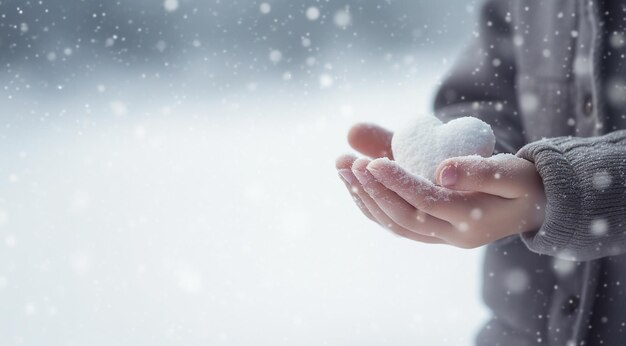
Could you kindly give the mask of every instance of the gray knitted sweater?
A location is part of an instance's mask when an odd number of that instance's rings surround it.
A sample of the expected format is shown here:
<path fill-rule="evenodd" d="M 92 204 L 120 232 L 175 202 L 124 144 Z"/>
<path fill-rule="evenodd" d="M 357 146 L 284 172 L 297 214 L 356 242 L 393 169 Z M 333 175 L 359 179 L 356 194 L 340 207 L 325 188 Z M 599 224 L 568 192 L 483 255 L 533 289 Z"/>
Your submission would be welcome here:
<path fill-rule="evenodd" d="M 600 292 L 608 285 L 626 285 L 626 217 L 626 118 L 626 105 L 611 108 L 625 112 L 608 112 L 607 102 L 616 102 L 601 79 L 602 52 L 606 49 L 601 24 L 605 14 L 597 0 L 489 0 L 482 6 L 479 28 L 473 41 L 441 86 L 435 101 L 435 113 L 445 121 L 470 114 L 491 124 L 498 139 L 497 151 L 514 153 L 534 163 L 543 180 L 547 199 L 546 219 L 541 229 L 505 239 L 488 246 L 485 259 L 483 298 L 494 314 L 476 339 L 478 345 L 626 345 L 626 311 L 612 308 L 626 302 L 619 287 L 614 289 L 615 296 L 607 297 Z"/>

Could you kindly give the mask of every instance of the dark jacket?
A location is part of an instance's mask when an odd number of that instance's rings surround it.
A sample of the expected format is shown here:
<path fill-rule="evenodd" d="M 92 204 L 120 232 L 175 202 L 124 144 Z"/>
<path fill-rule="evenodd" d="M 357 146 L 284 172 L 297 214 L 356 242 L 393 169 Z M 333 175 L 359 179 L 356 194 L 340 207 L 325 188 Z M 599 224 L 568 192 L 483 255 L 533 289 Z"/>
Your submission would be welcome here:
<path fill-rule="evenodd" d="M 477 345 L 596 345 L 626 345 L 626 337 L 614 328 L 602 336 L 594 334 L 606 322 L 626 321 L 626 310 L 612 309 L 612 300 L 599 304 L 600 291 L 606 283 L 626 286 L 626 196 L 626 119 L 618 113 L 610 114 L 605 111 L 607 99 L 600 72 L 603 37 L 600 27 L 601 13 L 597 0 L 489 0 L 481 8 L 479 27 L 472 42 L 441 86 L 435 101 L 435 113 L 445 121 L 470 114 L 490 123 L 497 137 L 496 151 L 513 153 L 534 163 L 543 180 L 547 199 L 546 218 L 541 229 L 505 239 L 488 246 L 485 259 L 483 296 L 493 315 L 477 337 Z M 611 275 L 605 268 L 609 258 L 612 266 Z M 626 301 L 625 297 L 615 297 L 619 306 Z"/>

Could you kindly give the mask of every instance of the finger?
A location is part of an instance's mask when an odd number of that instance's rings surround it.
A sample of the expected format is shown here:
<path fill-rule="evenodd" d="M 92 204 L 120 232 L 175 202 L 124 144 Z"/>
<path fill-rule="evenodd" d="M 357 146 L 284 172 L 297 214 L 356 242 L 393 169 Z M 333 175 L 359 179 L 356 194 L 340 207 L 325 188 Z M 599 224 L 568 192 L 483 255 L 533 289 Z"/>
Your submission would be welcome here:
<path fill-rule="evenodd" d="M 397 235 L 409 239 L 420 242 L 432 244 L 439 244 L 444 242 L 439 239 L 421 235 L 407 230 L 396 224 L 388 217 L 384 213 L 364 190 L 350 169 L 349 172 L 343 172 L 348 179 L 352 180 L 354 184 L 348 184 L 350 192 L 355 198 L 355 202 L 366 216 Z M 341 171 L 352 167 L 356 157 L 352 155 L 342 155 L 337 159 L 336 164 L 337 169 Z"/>
<path fill-rule="evenodd" d="M 379 224 L 393 233 L 399 236 L 419 242 L 433 244 L 441 244 L 446 242 L 438 238 L 416 233 L 404 228 L 396 223 L 384 213 L 373 199 L 361 188 L 358 193 L 362 201 L 378 221 Z"/>
<path fill-rule="evenodd" d="M 340 156 L 336 159 L 335 164 L 337 170 L 346 169 L 351 169 L 352 166 L 354 162 L 357 158 L 355 155 L 347 154 L 345 154 Z"/>
<path fill-rule="evenodd" d="M 444 189 L 423 178 L 411 174 L 406 171 L 395 162 L 387 159 L 378 159 L 373 161 L 367 166 L 367 170 L 383 185 L 390 190 L 394 192 L 414 207 L 436 218 L 447 221 L 454 221 L 458 219 L 460 215 L 464 215 L 468 213 L 469 205 L 471 201 L 468 197 L 460 193 Z"/>
<path fill-rule="evenodd" d="M 438 167 L 435 174 L 438 184 L 450 189 L 466 191 L 477 191 L 510 199 L 524 195 L 528 191 L 524 191 L 530 179 L 535 179 L 536 171 L 533 164 L 528 161 L 516 157 L 512 155 L 497 155 L 489 158 L 477 156 L 458 157 L 445 160 Z"/>
<path fill-rule="evenodd" d="M 340 178 L 346 187 L 356 205 L 366 217 L 375 222 L 379 222 L 371 213 L 365 205 L 357 193 L 360 185 L 358 181 L 351 171 L 351 167 L 356 157 L 352 155 L 341 155 L 336 161 L 336 167 L 338 171 Z"/>
<path fill-rule="evenodd" d="M 433 217 L 416 209 L 395 193 L 381 184 L 367 171 L 366 167 L 370 160 L 360 159 L 355 161 L 353 167 L 353 171 L 363 188 L 385 214 L 389 218 L 395 223 L 404 228 L 419 234 L 445 239 L 452 226 L 446 222 Z"/>
<path fill-rule="evenodd" d="M 353 126 L 348 133 L 348 142 L 354 149 L 372 158 L 387 157 L 391 159 L 393 158 L 391 150 L 391 141 L 393 133 L 377 125 L 364 123 L 360 123 Z"/>

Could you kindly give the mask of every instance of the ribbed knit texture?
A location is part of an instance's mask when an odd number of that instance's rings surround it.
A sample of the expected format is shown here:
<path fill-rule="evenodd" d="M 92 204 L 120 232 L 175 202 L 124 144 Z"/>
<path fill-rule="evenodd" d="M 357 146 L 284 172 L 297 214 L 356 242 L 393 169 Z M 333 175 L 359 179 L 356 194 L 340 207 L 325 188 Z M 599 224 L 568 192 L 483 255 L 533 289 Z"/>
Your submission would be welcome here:
<path fill-rule="evenodd" d="M 626 130 L 621 130 L 601 137 L 587 138 L 562 137 L 543 140 L 528 144 L 518 152 L 517 156 L 534 162 L 543 180 L 547 201 L 545 222 L 539 231 L 523 234 L 522 239 L 531 250 L 538 253 L 579 260 L 589 260 L 626 252 L 626 226 L 624 222 L 626 211 Z"/>

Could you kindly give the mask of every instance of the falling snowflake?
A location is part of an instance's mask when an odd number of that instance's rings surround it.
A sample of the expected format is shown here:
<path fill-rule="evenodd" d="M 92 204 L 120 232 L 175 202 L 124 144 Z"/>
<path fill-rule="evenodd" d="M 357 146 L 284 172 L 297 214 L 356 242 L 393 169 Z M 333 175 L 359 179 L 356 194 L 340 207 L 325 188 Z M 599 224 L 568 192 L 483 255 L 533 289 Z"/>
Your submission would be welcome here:
<path fill-rule="evenodd" d="M 177 0 L 165 0 L 163 5 L 166 11 L 171 12 L 173 12 L 177 10 L 179 6 L 179 1 Z"/>
<path fill-rule="evenodd" d="M 591 73 L 591 65 L 589 59 L 588 59 L 584 57 L 576 57 L 573 64 L 574 73 L 577 75 L 583 76 L 588 75 Z"/>
<path fill-rule="evenodd" d="M 575 270 L 576 266 L 576 262 L 571 260 L 569 260 L 559 257 L 554 257 L 553 262 L 553 269 L 557 275 L 562 277 L 571 274 Z"/>
<path fill-rule="evenodd" d="M 167 47 L 167 43 L 165 41 L 161 40 L 159 40 L 156 45 L 157 50 L 160 52 L 164 52 Z"/>
<path fill-rule="evenodd" d="M 267 3 L 261 3 L 259 7 L 260 12 L 263 14 L 267 14 L 271 12 L 271 5 Z"/>
<path fill-rule="evenodd" d="M 522 269 L 513 269 L 506 274 L 504 280 L 504 284 L 508 291 L 514 294 L 519 294 L 525 291 L 527 288 L 530 280 L 528 274 Z"/>
<path fill-rule="evenodd" d="M 479 208 L 473 208 L 470 213 L 470 217 L 474 220 L 478 220 L 482 219 L 483 215 L 483 211 Z"/>
<path fill-rule="evenodd" d="M 607 81 L 606 94 L 608 102 L 615 107 L 621 107 L 626 105 L 626 82 L 622 79 L 618 77 L 614 77 Z"/>
<path fill-rule="evenodd" d="M 352 17 L 348 7 L 344 9 L 340 10 L 335 13 L 334 20 L 335 25 L 339 27 L 344 29 L 349 26 L 352 22 Z"/>
<path fill-rule="evenodd" d="M 275 64 L 281 61 L 283 57 L 282 52 L 278 50 L 271 50 L 269 54 L 269 60 L 273 63 Z"/>
<path fill-rule="evenodd" d="M 457 225 L 457 229 L 461 232 L 467 232 L 469 229 L 469 224 L 466 222 L 461 222 Z"/>
<path fill-rule="evenodd" d="M 530 93 L 523 93 L 520 97 L 520 106 L 521 108 L 525 113 L 532 114 L 536 112 L 539 106 L 539 101 L 538 97 L 534 94 Z"/>
<path fill-rule="evenodd" d="M 592 183 L 595 189 L 599 190 L 603 190 L 607 188 L 611 185 L 612 181 L 612 177 L 611 177 L 610 173 L 609 173 L 605 171 L 600 171 L 602 172 L 596 172 L 592 177 Z"/>
<path fill-rule="evenodd" d="M 625 43 L 625 40 L 624 33 L 618 32 L 614 32 L 610 37 L 609 42 L 611 47 L 615 49 L 619 49 L 623 47 Z"/>
<path fill-rule="evenodd" d="M 318 19 L 320 15 L 320 12 L 318 8 L 314 6 L 310 6 L 306 11 L 306 16 L 308 20 L 314 21 Z"/>
<path fill-rule="evenodd" d="M 110 103 L 110 105 L 111 111 L 117 116 L 124 116 L 126 115 L 128 111 L 128 107 L 127 106 L 124 102 L 120 101 L 114 101 Z"/>
<path fill-rule="evenodd" d="M 334 81 L 332 76 L 328 74 L 322 74 L 319 78 L 319 84 L 322 89 L 329 88 L 334 84 Z"/>
<path fill-rule="evenodd" d="M 605 235 L 608 231 L 609 227 L 608 222 L 604 219 L 596 219 L 591 222 L 590 226 L 590 230 L 593 235 L 597 236 L 601 236 Z"/>

